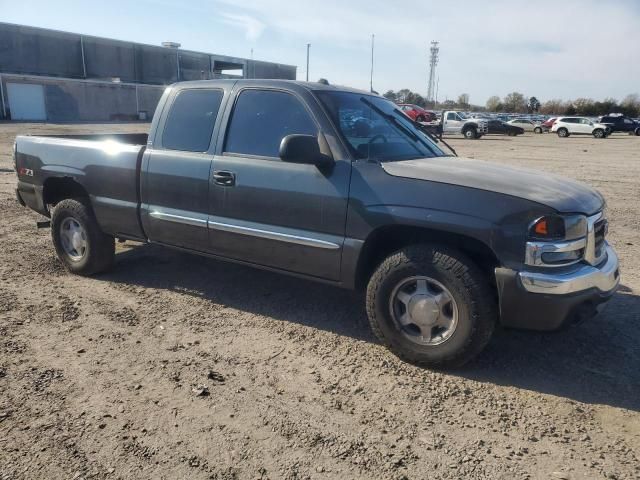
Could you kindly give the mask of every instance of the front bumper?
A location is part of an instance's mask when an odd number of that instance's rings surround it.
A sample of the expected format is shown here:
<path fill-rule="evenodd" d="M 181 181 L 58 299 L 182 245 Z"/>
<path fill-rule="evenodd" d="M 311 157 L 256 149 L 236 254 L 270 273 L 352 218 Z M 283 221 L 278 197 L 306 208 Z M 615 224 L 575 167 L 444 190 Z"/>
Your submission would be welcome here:
<path fill-rule="evenodd" d="M 595 315 L 602 309 L 604 303 L 612 297 L 616 290 L 620 280 L 618 256 L 608 244 L 606 248 L 607 255 L 606 260 L 597 267 L 583 264 L 579 264 L 564 272 L 518 271 L 502 268 L 496 269 L 496 277 L 500 299 L 501 324 L 508 327 L 548 331 L 560 329 L 568 324 L 580 321 Z"/>

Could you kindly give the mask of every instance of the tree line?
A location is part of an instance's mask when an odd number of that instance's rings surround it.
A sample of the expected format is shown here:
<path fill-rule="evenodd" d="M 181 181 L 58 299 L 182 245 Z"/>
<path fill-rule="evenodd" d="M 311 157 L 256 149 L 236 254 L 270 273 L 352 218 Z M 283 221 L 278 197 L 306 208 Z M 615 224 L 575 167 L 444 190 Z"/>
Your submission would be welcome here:
<path fill-rule="evenodd" d="M 553 99 L 542 102 L 535 96 L 527 97 L 519 92 L 511 92 L 504 97 L 494 96 L 490 97 L 484 106 L 471 104 L 469 94 L 465 93 L 458 96 L 457 100 L 448 100 L 435 104 L 426 100 L 423 96 L 408 89 L 402 89 L 397 91 L 389 90 L 383 96 L 397 103 L 405 103 L 414 104 L 424 108 L 443 109 L 456 109 L 478 111 L 510 113 L 539 113 L 544 114 L 598 116 L 614 113 L 621 113 L 631 117 L 640 117 L 640 97 L 637 93 L 628 95 L 620 102 L 612 98 L 606 98 L 600 102 L 589 98 L 581 98 L 567 101 L 559 99 Z"/>

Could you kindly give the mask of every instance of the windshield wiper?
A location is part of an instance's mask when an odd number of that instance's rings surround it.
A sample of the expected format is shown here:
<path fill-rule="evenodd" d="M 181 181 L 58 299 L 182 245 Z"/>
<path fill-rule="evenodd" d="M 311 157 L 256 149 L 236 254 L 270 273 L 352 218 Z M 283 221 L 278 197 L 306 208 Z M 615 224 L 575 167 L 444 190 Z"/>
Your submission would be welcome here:
<path fill-rule="evenodd" d="M 389 121 L 395 125 L 399 129 L 415 142 L 422 143 L 425 147 L 429 148 L 428 144 L 420 139 L 417 135 L 397 120 L 394 116 L 389 114 L 385 112 L 374 104 L 363 97 L 360 100 L 381 116 Z"/>

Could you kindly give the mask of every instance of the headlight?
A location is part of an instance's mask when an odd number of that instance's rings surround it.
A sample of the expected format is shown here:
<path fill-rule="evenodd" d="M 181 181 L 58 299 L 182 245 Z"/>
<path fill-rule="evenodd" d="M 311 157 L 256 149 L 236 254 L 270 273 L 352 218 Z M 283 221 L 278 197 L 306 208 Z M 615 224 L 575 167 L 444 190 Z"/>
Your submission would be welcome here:
<path fill-rule="evenodd" d="M 580 261 L 584 258 L 587 240 L 588 222 L 586 217 L 582 215 L 561 216 L 557 215 L 549 215 L 536 219 L 529 227 L 529 237 L 533 240 L 526 243 L 525 263 L 534 266 L 544 266 L 551 267 L 566 266 Z"/>
<path fill-rule="evenodd" d="M 582 215 L 563 216 L 557 215 L 547 215 L 536 220 L 530 225 L 529 232 L 529 238 L 545 240 L 570 240 L 585 237 L 587 233 L 587 218 Z"/>

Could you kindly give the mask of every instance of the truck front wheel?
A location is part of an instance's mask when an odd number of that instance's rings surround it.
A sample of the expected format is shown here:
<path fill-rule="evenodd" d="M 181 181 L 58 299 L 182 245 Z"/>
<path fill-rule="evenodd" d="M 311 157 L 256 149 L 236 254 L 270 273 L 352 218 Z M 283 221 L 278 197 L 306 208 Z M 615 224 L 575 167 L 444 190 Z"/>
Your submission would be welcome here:
<path fill-rule="evenodd" d="M 462 253 L 444 246 L 423 244 L 404 248 L 388 257 L 376 270 L 369 281 L 366 298 L 366 306 L 371 328 L 380 341 L 399 357 L 413 363 L 427 366 L 454 367 L 462 365 L 477 355 L 490 340 L 497 319 L 496 302 L 487 282 L 479 268 Z"/>
<path fill-rule="evenodd" d="M 474 128 L 467 128 L 463 133 L 464 137 L 467 139 L 476 139 L 477 132 L 476 131 Z"/>
<path fill-rule="evenodd" d="M 65 199 L 56 205 L 52 215 L 51 229 L 54 246 L 59 258 L 70 272 L 81 275 L 91 275 L 109 269 L 114 262 L 115 248 L 114 238 L 107 235 L 102 232 L 97 222 L 90 206 L 86 200 L 72 199 Z"/>

